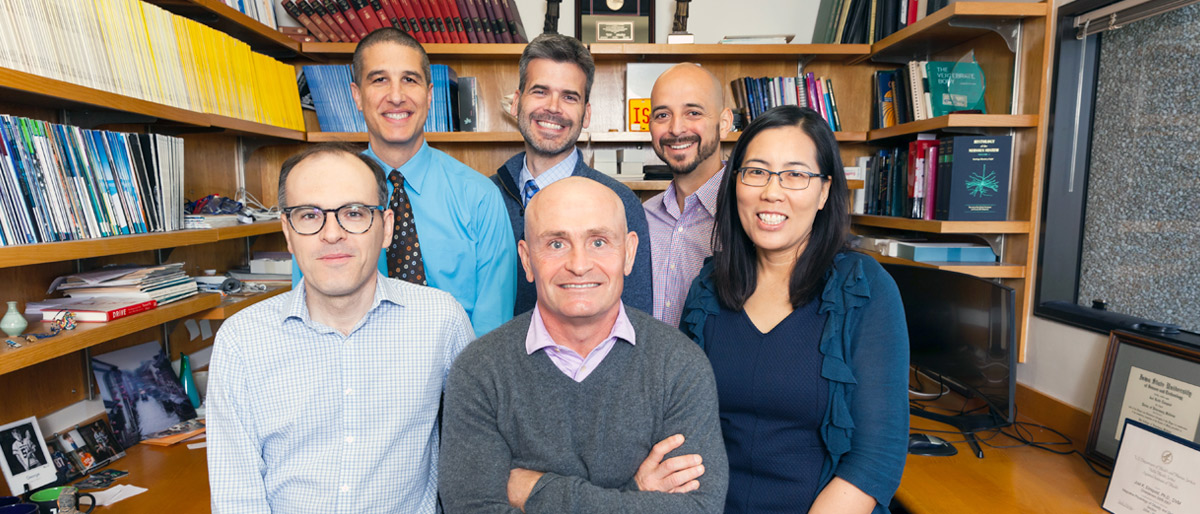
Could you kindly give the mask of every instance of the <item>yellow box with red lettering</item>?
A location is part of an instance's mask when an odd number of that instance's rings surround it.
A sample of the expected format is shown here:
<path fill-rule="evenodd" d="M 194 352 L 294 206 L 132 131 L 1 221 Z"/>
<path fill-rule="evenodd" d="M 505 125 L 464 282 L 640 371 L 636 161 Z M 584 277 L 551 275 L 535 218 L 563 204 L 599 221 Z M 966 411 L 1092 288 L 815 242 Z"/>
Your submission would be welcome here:
<path fill-rule="evenodd" d="M 639 98 L 628 100 L 628 109 L 629 131 L 634 132 L 649 132 L 649 127 L 651 104 L 650 98 Z"/>

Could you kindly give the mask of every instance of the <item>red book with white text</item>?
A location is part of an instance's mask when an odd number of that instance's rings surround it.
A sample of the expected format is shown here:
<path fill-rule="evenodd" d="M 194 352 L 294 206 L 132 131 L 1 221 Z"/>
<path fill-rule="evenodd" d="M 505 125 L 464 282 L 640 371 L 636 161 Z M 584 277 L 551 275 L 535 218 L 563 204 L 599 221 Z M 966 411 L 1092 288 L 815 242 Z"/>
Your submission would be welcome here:
<path fill-rule="evenodd" d="M 328 40 L 336 42 L 338 38 L 333 30 L 319 14 L 314 10 L 313 6 L 306 1 L 298 0 L 297 5 L 301 10 L 326 37 Z"/>
<path fill-rule="evenodd" d="M 357 37 L 356 41 L 368 35 L 367 29 L 358 17 L 356 6 L 351 4 L 351 0 L 337 0 L 337 4 L 346 20 L 353 28 L 356 33 Z"/>
<path fill-rule="evenodd" d="M 367 34 L 383 27 L 374 10 L 370 5 L 367 0 L 353 0 L 359 19 L 366 28 Z"/>
<path fill-rule="evenodd" d="M 361 39 L 352 26 L 343 14 L 341 9 L 335 0 L 323 0 L 327 13 L 328 11 L 335 22 L 347 39 L 347 41 L 356 42 Z"/>
<path fill-rule="evenodd" d="M 405 17 L 407 17 L 410 30 L 410 34 L 420 42 L 424 43 L 428 42 L 428 37 L 426 32 L 421 25 L 409 0 L 396 0 L 398 4 L 401 8 Z"/>
<path fill-rule="evenodd" d="M 312 7 L 316 15 L 320 16 L 325 22 L 328 27 L 332 39 L 336 42 L 349 42 L 350 40 L 347 34 L 343 31 L 322 2 L 319 0 L 306 0 L 308 4 Z"/>
<path fill-rule="evenodd" d="M 383 0 L 383 3 L 386 7 L 390 8 L 395 17 L 393 21 L 394 26 L 405 32 L 415 36 L 409 24 L 408 19 L 399 3 L 399 0 Z"/>
<path fill-rule="evenodd" d="M 58 318 L 63 311 L 69 311 L 75 313 L 75 321 L 80 322 L 107 322 L 127 316 L 153 309 L 157 306 L 157 302 L 153 300 L 144 301 L 139 299 L 125 299 L 119 297 L 87 297 L 75 299 L 42 310 L 43 321 L 52 321 Z"/>
<path fill-rule="evenodd" d="M 294 0 L 285 0 L 281 5 L 290 16 L 300 22 L 315 37 L 321 42 L 325 42 L 329 40 L 328 36 L 322 32 L 310 18 L 296 4 Z"/>
<path fill-rule="evenodd" d="M 381 20 L 383 26 L 387 27 L 389 26 L 397 28 L 400 28 L 399 21 L 394 11 L 390 2 L 386 0 L 371 0 L 371 6 L 375 9 Z"/>

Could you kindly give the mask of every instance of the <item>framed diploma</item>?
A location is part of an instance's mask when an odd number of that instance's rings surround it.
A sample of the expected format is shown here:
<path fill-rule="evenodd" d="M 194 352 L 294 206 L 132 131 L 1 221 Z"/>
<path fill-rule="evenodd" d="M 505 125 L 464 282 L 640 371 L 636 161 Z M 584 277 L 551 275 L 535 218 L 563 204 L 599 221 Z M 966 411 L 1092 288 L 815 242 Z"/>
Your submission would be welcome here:
<path fill-rule="evenodd" d="M 575 37 L 585 44 L 598 43 L 654 43 L 654 29 L 655 17 L 654 0 L 577 0 L 576 11 Z"/>
<path fill-rule="evenodd" d="M 1103 465 L 1112 467 L 1119 448 L 1126 420 L 1132 420 L 1192 443 L 1200 443 L 1200 349 L 1150 338 L 1144 335 L 1114 330 L 1110 336 L 1104 367 L 1094 405 L 1086 450 L 1086 456 Z"/>
<path fill-rule="evenodd" d="M 1127 514 L 1151 512 L 1165 514 L 1200 513 L 1200 445 L 1128 418 L 1122 425 L 1123 435 L 1113 471 L 1102 506 L 1108 512 L 1115 514 Z"/>

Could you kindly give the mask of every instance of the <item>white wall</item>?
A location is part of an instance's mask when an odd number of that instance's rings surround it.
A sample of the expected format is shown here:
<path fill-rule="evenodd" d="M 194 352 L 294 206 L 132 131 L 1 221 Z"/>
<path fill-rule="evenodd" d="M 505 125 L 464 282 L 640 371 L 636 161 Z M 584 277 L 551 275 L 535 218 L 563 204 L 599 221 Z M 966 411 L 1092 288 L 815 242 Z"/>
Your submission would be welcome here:
<path fill-rule="evenodd" d="M 1034 316 L 1030 318 L 1030 323 L 1027 344 L 1026 362 L 1017 366 L 1018 382 L 1049 396 L 1088 412 L 1092 410 L 1107 345 L 1107 336 Z"/>
<path fill-rule="evenodd" d="M 819 0 L 693 0 L 689 8 L 688 31 L 696 35 L 696 43 L 715 43 L 727 35 L 751 35 L 794 34 L 793 43 L 810 43 Z M 543 31 L 546 0 L 513 0 L 517 5 L 528 36 L 532 38 Z M 656 14 L 656 43 L 665 43 L 666 35 L 670 33 L 676 4 L 674 0 L 655 0 Z M 563 0 L 560 7 L 559 34 L 574 35 L 575 0 Z"/>

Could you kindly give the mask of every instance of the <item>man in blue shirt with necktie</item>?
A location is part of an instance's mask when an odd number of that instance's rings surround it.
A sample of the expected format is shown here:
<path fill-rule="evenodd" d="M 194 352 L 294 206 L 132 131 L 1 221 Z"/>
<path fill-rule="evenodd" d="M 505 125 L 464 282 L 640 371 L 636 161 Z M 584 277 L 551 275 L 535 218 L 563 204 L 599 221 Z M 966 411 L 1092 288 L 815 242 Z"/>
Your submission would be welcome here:
<path fill-rule="evenodd" d="M 515 243 L 501 196 L 486 177 L 437 149 L 430 148 L 423 135 L 432 97 L 429 58 L 421 45 L 409 35 L 393 27 L 375 31 L 359 42 L 354 54 L 352 95 L 367 124 L 369 145 L 365 154 L 378 162 L 384 171 L 388 192 L 387 208 L 394 212 L 395 225 L 392 242 L 379 257 L 379 270 L 387 276 L 441 289 L 452 294 L 466 311 L 478 336 L 490 331 L 512 318 L 517 284 L 517 260 Z M 298 266 L 293 265 L 293 284 L 299 280 Z"/>

